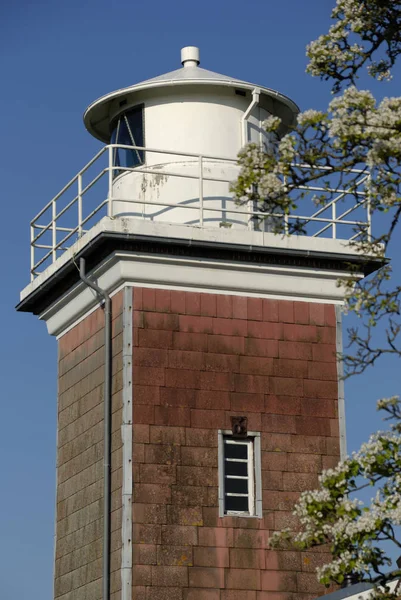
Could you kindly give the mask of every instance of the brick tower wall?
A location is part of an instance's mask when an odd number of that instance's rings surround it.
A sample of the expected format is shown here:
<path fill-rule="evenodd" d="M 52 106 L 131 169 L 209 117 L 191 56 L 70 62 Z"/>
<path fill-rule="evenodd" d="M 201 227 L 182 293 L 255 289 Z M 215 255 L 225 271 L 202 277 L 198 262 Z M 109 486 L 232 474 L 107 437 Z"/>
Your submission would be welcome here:
<path fill-rule="evenodd" d="M 104 340 L 104 315 L 102 309 L 98 309 L 59 339 L 59 391 L 58 414 L 57 488 L 55 588 L 55 600 L 98 600 L 102 595 L 103 484 L 103 426 Z M 122 292 L 113 297 L 112 308 L 113 363 L 112 398 L 112 443 L 111 584 L 112 600 L 120 599 L 121 579 L 120 572 L 121 554 L 121 452 L 122 362 Z"/>
<path fill-rule="evenodd" d="M 337 413 L 336 319 L 334 306 L 315 303 L 269 300 L 257 298 L 134 288 L 133 407 L 134 438 L 133 449 L 134 481 L 133 524 L 133 599 L 140 600 L 307 600 L 323 594 L 325 589 L 316 583 L 315 567 L 326 561 L 323 552 L 273 551 L 266 548 L 270 533 L 293 524 L 292 507 L 300 491 L 315 487 L 320 470 L 337 464 L 339 457 L 339 427 Z M 218 517 L 218 429 L 230 429 L 233 416 L 248 416 L 248 430 L 261 432 L 263 508 L 263 518 Z"/>

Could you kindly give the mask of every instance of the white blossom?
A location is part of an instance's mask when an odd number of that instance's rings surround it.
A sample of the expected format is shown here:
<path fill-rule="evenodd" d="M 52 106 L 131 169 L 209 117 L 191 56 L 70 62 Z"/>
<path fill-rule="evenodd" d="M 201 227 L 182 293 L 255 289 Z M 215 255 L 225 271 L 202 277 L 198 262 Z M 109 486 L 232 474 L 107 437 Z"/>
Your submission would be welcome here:
<path fill-rule="evenodd" d="M 321 121 L 324 117 L 325 116 L 323 112 L 311 109 L 309 109 L 299 114 L 297 118 L 298 125 L 303 126 L 315 123 L 316 122 Z"/>
<path fill-rule="evenodd" d="M 263 127 L 268 131 L 276 131 L 279 127 L 281 124 L 281 120 L 278 116 L 270 115 L 263 123 Z"/>
<path fill-rule="evenodd" d="M 312 75 L 327 78 L 336 78 L 339 86 L 342 80 L 354 81 L 357 71 L 367 63 L 367 69 L 370 75 L 381 81 L 391 79 L 391 68 L 396 57 L 399 53 L 399 49 L 394 46 L 388 48 L 387 56 L 383 57 L 379 52 L 377 61 L 376 56 L 378 41 L 386 42 L 390 35 L 396 36 L 399 28 L 400 13 L 398 5 L 378 0 L 337 0 L 331 16 L 334 21 L 328 32 L 309 44 L 307 48 L 307 54 L 310 60 L 307 70 Z M 336 84 L 334 90 L 339 91 Z"/>

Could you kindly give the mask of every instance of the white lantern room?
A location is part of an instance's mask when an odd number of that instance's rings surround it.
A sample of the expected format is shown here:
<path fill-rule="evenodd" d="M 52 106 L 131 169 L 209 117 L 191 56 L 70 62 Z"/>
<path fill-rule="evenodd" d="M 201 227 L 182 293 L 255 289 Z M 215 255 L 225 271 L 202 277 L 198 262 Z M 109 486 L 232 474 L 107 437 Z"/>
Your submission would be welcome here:
<path fill-rule="evenodd" d="M 294 123 L 298 110 L 297 105 L 281 93 L 200 68 L 200 53 L 198 48 L 191 46 L 181 49 L 182 68 L 107 95 L 91 104 L 84 115 L 84 122 L 89 132 L 104 143 L 116 145 L 113 152 L 112 216 L 127 216 L 156 221 L 213 227 L 250 228 L 251 219 L 246 207 L 237 206 L 230 195 L 230 183 L 238 177 L 237 154 L 248 141 L 267 146 L 271 141 L 263 128 L 263 121 L 270 115 L 277 115 L 282 118 L 283 132 Z"/>

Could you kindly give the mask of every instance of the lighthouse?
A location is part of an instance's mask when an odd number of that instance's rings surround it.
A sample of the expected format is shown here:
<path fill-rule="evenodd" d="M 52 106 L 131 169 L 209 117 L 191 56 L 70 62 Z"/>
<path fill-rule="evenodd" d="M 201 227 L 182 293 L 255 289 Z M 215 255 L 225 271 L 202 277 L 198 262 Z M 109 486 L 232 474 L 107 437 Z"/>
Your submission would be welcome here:
<path fill-rule="evenodd" d="M 108 94 L 92 103 L 83 115 L 86 129 L 103 144 L 99 151 L 31 221 L 31 281 L 21 293 L 18 310 L 36 314 L 58 340 L 58 389 L 57 478 L 54 599 L 61 600 L 298 600 L 321 596 L 323 588 L 316 583 L 315 567 L 327 561 L 326 553 L 268 549 L 270 533 L 294 524 L 292 508 L 300 492 L 315 487 L 321 470 L 334 466 L 345 451 L 344 397 L 340 363 L 342 290 L 336 284 L 339 277 L 347 277 L 350 263 L 361 278 L 377 267 L 375 260 L 362 255 L 349 242 L 359 217 L 352 207 L 342 212 L 333 201 L 329 216 L 321 209 L 301 215 L 308 235 L 274 235 L 259 206 L 235 203 L 229 187 L 238 176 L 237 153 L 249 141 L 266 148 L 274 143 L 262 126 L 268 115 L 280 116 L 282 136 L 296 123 L 298 106 L 278 91 L 201 68 L 199 49 L 191 46 L 182 49 L 180 69 Z M 366 210 L 362 201 L 355 210 Z"/>

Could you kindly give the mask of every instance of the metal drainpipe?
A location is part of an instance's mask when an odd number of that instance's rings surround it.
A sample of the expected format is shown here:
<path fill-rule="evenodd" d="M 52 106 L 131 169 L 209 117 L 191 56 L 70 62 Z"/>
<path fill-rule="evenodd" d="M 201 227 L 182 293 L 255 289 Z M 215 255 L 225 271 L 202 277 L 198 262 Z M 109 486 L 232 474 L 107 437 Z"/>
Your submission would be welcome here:
<path fill-rule="evenodd" d="M 241 126 L 242 134 L 242 146 L 248 143 L 247 129 L 246 128 L 247 123 L 247 119 L 250 114 L 255 106 L 259 103 L 260 96 L 260 92 L 261 92 L 260 88 L 254 88 L 252 92 L 252 100 L 245 113 L 242 115 L 241 120 L 242 128 Z"/>
<path fill-rule="evenodd" d="M 104 399 L 104 496 L 103 519 L 104 523 L 103 530 L 103 600 L 109 600 L 110 596 L 110 507 L 111 485 L 111 375 L 111 364 L 112 360 L 111 351 L 111 299 L 107 292 L 86 277 L 85 270 L 85 259 L 80 257 L 79 270 L 79 274 L 81 279 L 85 284 L 96 292 L 104 301 L 104 313 L 105 317 L 104 332 L 105 347 Z"/>
<path fill-rule="evenodd" d="M 253 109 L 253 108 L 259 104 L 260 96 L 260 88 L 255 87 L 252 92 L 252 99 L 247 109 L 241 118 L 241 127 L 242 145 L 243 147 L 249 142 L 247 132 L 247 120 Z M 255 229 L 254 217 L 252 215 L 248 223 L 248 229 Z M 255 204 L 251 201 L 248 202 L 248 207 L 251 213 L 253 215 L 254 205 Z"/>

